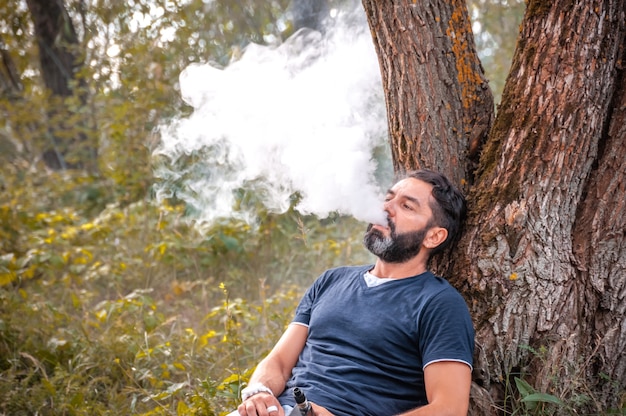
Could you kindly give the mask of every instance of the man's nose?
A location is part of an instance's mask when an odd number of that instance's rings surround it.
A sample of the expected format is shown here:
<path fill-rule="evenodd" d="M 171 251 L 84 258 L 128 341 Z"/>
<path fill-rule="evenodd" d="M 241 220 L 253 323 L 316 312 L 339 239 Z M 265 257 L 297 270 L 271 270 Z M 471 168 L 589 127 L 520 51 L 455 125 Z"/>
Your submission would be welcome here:
<path fill-rule="evenodd" d="M 385 201 L 383 205 L 383 209 L 388 215 L 390 217 L 394 216 L 395 212 L 395 209 L 393 205 L 393 200 L 388 200 L 390 201 Z"/>

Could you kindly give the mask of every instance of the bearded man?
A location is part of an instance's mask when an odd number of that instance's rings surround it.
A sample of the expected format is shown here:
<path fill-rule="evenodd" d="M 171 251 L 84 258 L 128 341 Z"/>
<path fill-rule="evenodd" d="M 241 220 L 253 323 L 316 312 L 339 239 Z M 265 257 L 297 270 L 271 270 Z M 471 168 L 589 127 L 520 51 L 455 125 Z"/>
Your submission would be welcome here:
<path fill-rule="evenodd" d="M 364 238 L 364 244 L 377 258 L 374 265 L 338 267 L 324 272 L 307 291 L 296 310 L 294 319 L 270 353 L 259 363 L 242 395 L 242 404 L 230 415 L 253 416 L 288 416 L 296 405 L 291 390 L 297 386 L 310 400 L 312 414 L 316 416 L 466 415 L 468 411 L 474 341 L 474 331 L 468 309 L 462 297 L 447 281 L 428 271 L 429 258 L 458 239 L 466 208 L 464 196 L 445 176 L 427 169 L 408 173 L 388 191 L 384 204 L 388 225 L 370 224 Z"/>

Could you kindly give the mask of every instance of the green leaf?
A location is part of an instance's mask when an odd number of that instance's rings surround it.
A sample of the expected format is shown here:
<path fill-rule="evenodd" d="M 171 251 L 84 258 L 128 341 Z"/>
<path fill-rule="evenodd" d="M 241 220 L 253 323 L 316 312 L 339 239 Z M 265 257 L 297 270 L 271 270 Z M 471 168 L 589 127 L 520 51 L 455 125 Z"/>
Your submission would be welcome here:
<path fill-rule="evenodd" d="M 521 401 L 525 403 L 539 403 L 537 402 L 550 403 L 555 404 L 559 406 L 564 406 L 564 403 L 558 398 L 552 395 L 545 393 L 534 393 L 527 396 L 523 397 Z"/>
<path fill-rule="evenodd" d="M 517 388 L 520 393 L 520 395 L 524 398 L 535 393 L 535 389 L 527 382 L 517 377 L 515 377 L 515 383 Z"/>
<path fill-rule="evenodd" d="M 227 250 L 232 251 L 240 251 L 241 247 L 238 240 L 236 238 L 222 234 L 221 233 L 220 238 Z"/>

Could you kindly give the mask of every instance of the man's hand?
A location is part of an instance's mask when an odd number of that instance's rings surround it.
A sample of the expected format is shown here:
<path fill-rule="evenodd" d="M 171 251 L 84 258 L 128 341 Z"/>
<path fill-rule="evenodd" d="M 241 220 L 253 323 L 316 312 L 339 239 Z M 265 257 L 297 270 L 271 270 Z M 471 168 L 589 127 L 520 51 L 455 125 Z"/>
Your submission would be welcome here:
<path fill-rule="evenodd" d="M 322 407 L 311 402 L 311 408 L 312 406 L 314 416 L 334 416 L 333 414 L 323 407 Z"/>
<path fill-rule="evenodd" d="M 250 397 L 238 406 L 238 411 L 241 416 L 285 416 L 282 407 L 276 398 L 268 393 L 259 393 Z"/>
<path fill-rule="evenodd" d="M 296 324 L 290 324 L 270 353 L 259 363 L 250 380 L 250 386 L 259 383 L 271 390 L 275 395 L 279 395 L 284 389 L 286 384 L 297 361 L 298 357 L 304 346 L 308 333 L 308 327 Z M 241 416 L 285 416 L 282 407 L 276 397 L 268 393 L 260 392 L 249 397 L 238 407 L 238 411 Z"/>

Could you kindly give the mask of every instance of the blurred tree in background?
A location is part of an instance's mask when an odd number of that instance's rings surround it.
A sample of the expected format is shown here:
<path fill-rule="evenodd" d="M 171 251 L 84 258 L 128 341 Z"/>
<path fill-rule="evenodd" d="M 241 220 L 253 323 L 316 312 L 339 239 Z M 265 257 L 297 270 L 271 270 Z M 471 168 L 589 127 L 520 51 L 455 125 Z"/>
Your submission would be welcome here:
<path fill-rule="evenodd" d="M 322 221 L 290 211 L 280 216 L 261 212 L 258 229 L 232 220 L 216 224 L 209 235 L 198 233 L 185 219 L 185 207 L 174 201 L 159 206 L 152 201 L 152 150 L 158 140 L 154 129 L 165 121 L 188 115 L 192 109 L 181 100 L 177 77 L 190 63 L 209 62 L 222 68 L 238 58 L 250 42 L 276 46 L 302 26 L 323 30 L 322 22 L 336 7 L 363 7 L 356 1 L 154 0 L 2 0 L 0 10 L 0 414 L 220 414 L 236 404 L 239 388 L 263 353 L 268 350 L 288 322 L 303 287 L 325 268 L 348 262 L 365 262 L 371 259 L 361 246 L 362 225 L 349 218 L 334 217 Z M 524 6 L 523 2 L 468 1 L 481 56 L 496 97 L 503 86 Z"/>
<path fill-rule="evenodd" d="M 510 68 L 514 51 L 526 5 L 524 1 L 510 0 L 501 1 L 467 0 L 469 14 L 473 27 L 474 37 L 477 51 L 493 94 L 495 103 L 499 103 L 506 78 Z"/>

